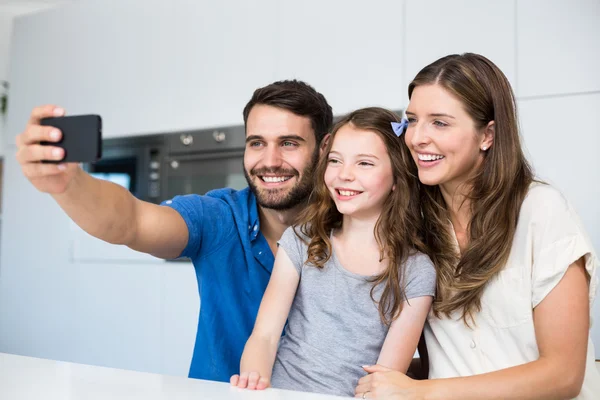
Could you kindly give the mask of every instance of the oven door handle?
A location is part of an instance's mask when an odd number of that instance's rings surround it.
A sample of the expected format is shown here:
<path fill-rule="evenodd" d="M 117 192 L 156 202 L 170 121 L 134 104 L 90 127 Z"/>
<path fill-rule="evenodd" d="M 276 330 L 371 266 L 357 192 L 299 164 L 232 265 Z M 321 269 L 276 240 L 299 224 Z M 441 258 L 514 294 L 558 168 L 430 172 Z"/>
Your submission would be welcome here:
<path fill-rule="evenodd" d="M 174 155 L 172 156 L 170 155 L 165 158 L 169 164 L 172 161 L 198 161 L 219 159 L 239 157 L 243 157 L 244 149 L 234 150 L 217 152 L 188 154 Z"/>

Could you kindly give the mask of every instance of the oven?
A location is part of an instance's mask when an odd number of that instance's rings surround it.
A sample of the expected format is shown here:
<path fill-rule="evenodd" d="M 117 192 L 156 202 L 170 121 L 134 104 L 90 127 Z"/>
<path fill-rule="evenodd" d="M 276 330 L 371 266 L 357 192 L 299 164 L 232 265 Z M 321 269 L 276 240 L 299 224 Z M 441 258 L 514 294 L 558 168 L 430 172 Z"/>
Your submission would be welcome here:
<path fill-rule="evenodd" d="M 171 198 L 176 195 L 195 194 L 204 194 L 209 191 L 218 188 L 226 188 L 241 189 L 247 186 L 243 168 L 243 157 L 245 145 L 245 131 L 243 125 L 223 128 L 184 132 L 170 135 L 166 138 L 167 154 L 164 160 L 164 173 L 163 194 L 165 198 Z"/>
<path fill-rule="evenodd" d="M 111 181 L 127 188 L 133 195 L 142 200 L 157 204 L 178 195 L 193 194 L 203 194 L 214 189 L 228 187 L 239 190 L 247 186 L 243 168 L 243 157 L 245 145 L 245 131 L 243 126 L 232 126 L 215 129 L 192 130 L 180 132 L 122 138 L 104 139 L 103 144 L 103 156 L 98 162 L 84 165 L 84 169 L 93 176 Z"/>

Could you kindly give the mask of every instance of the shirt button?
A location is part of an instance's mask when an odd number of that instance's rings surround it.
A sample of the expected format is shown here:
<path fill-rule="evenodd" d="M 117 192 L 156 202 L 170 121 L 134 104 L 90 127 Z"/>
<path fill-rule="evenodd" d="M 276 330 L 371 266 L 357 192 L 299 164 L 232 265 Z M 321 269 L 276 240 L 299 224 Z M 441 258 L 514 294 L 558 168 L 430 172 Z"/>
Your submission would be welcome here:
<path fill-rule="evenodd" d="M 475 341 L 472 340 L 470 344 L 470 347 L 473 349 L 477 348 L 476 347 L 476 345 Z"/>
<path fill-rule="evenodd" d="M 256 225 L 255 225 L 253 229 L 254 231 L 258 231 L 256 230 L 258 229 Z"/>
<path fill-rule="evenodd" d="M 257 254 L 262 255 L 262 251 L 261 251 Z"/>

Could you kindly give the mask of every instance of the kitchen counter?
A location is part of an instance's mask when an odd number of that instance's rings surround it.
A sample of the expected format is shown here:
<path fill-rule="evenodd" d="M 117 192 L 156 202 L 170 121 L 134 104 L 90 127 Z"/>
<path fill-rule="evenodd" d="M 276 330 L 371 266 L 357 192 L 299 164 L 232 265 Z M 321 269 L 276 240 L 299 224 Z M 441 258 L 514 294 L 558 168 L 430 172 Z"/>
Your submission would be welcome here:
<path fill-rule="evenodd" d="M 96 400 L 142 399 L 147 400 L 201 400 L 205 399 L 234 400 L 336 400 L 342 397 L 274 389 L 269 389 L 262 391 L 255 391 L 233 388 L 227 383 L 201 380 L 101 367 L 0 353 L 0 399 L 7 400 Z"/>

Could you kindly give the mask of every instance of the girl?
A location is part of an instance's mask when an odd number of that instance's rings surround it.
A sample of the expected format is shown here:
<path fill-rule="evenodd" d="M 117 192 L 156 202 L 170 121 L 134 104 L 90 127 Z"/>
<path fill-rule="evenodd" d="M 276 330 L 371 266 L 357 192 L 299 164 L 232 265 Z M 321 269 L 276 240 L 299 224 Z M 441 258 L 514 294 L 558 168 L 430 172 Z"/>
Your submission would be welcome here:
<path fill-rule="evenodd" d="M 422 253 L 425 249 L 420 235 L 421 219 L 416 198 L 418 192 L 416 176 L 408 173 L 410 154 L 390 125 L 399 119 L 394 113 L 380 108 L 366 108 L 351 113 L 335 126 L 317 166 L 315 187 L 312 194 L 312 201 L 300 218 L 298 226 L 287 229 L 280 240 L 272 275 L 261 304 L 253 332 L 246 345 L 241 360 L 240 374 L 231 378 L 232 385 L 252 389 L 263 389 L 271 385 L 278 388 L 352 396 L 358 380 L 364 373 L 361 365 L 377 363 L 406 373 L 415 351 L 435 290 L 435 270 L 429 258 Z M 287 318 L 286 334 L 280 336 Z"/>
<path fill-rule="evenodd" d="M 371 374 L 361 379 L 356 389 L 356 395 L 364 398 L 431 399 L 600 399 L 600 378 L 594 364 L 594 350 L 589 338 L 590 308 L 596 289 L 598 260 L 575 212 L 567 200 L 553 187 L 535 180 L 521 147 L 513 92 L 504 74 L 488 59 L 476 54 L 449 55 L 422 69 L 408 87 L 410 103 L 406 111 L 409 123 L 405 139 L 418 169 L 426 239 L 439 269 L 436 301 L 424 329 L 430 363 L 430 380 L 418 382 L 379 366 L 365 368 Z"/>

